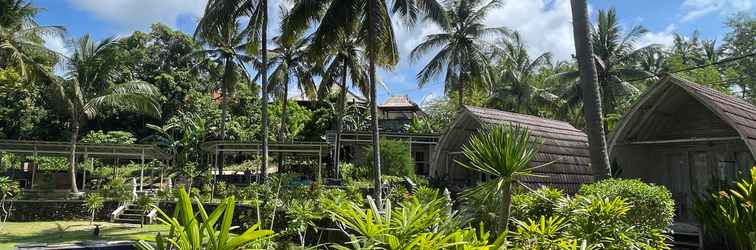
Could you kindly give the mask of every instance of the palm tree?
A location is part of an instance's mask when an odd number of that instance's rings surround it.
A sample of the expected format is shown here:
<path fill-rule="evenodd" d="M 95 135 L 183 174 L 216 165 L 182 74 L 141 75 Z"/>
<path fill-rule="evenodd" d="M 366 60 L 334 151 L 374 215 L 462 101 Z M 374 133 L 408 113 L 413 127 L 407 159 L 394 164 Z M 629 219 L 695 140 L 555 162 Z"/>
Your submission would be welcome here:
<path fill-rule="evenodd" d="M 314 99 L 316 95 L 316 85 L 313 78 L 316 70 L 309 56 L 308 48 L 309 44 L 309 39 L 303 37 L 302 33 L 297 33 L 293 34 L 285 34 L 272 38 L 277 47 L 273 49 L 268 53 L 270 58 L 270 65 L 275 67 L 269 77 L 268 86 L 270 92 L 278 93 L 279 98 L 282 102 L 282 110 L 281 125 L 279 133 L 279 143 L 283 143 L 286 139 L 287 130 L 289 85 L 293 77 L 296 78 L 297 87 L 299 91 L 309 98 Z"/>
<path fill-rule="evenodd" d="M 268 98 L 268 68 L 267 29 L 268 25 L 267 0 L 208 0 L 205 11 L 198 25 L 198 30 L 203 33 L 210 33 L 217 32 L 218 23 L 229 22 L 233 20 L 235 22 L 240 18 L 245 17 L 249 17 L 249 22 L 243 32 L 247 35 L 248 45 L 246 48 L 249 54 L 260 53 L 258 61 L 255 63 L 260 70 L 257 74 L 261 77 L 262 100 L 261 100 L 263 136 L 262 137 L 262 160 L 261 177 L 263 181 L 266 179 L 269 160 L 269 121 Z"/>
<path fill-rule="evenodd" d="M 536 156 L 539 142 L 532 143 L 528 128 L 518 127 L 512 127 L 508 125 L 498 125 L 488 128 L 482 129 L 470 138 L 469 142 L 463 146 L 463 151 L 466 161 L 458 161 L 457 163 L 469 169 L 474 170 L 491 177 L 491 179 L 477 187 L 465 191 L 464 196 L 484 194 L 484 200 L 493 203 L 498 208 L 497 215 L 498 221 L 495 228 L 500 234 L 507 230 L 511 206 L 511 199 L 513 187 L 519 177 L 531 175 L 533 168 L 529 164 Z"/>
<path fill-rule="evenodd" d="M 372 138 L 373 145 L 379 145 L 379 132 L 377 116 L 377 95 L 376 88 L 378 83 L 376 72 L 378 66 L 390 69 L 399 62 L 398 49 L 394 35 L 389 8 L 386 0 L 333 0 L 325 1 L 308 0 L 296 2 L 291 12 L 285 23 L 286 30 L 307 29 L 310 23 L 319 22 L 314 34 L 314 46 L 321 47 L 338 39 L 338 33 L 348 31 L 356 26 L 359 34 L 366 34 L 365 39 L 361 40 L 366 50 L 368 65 L 369 92 Z M 403 17 L 407 25 L 412 25 L 418 20 L 420 13 L 425 14 L 427 18 L 445 27 L 449 24 L 442 5 L 436 0 L 396 0 L 391 7 L 391 12 L 396 13 Z M 374 182 L 375 197 L 380 206 L 382 202 L 380 168 L 380 149 L 373 150 Z"/>
<path fill-rule="evenodd" d="M 226 140 L 226 123 L 228 119 L 228 114 L 229 98 L 232 96 L 241 75 L 244 80 L 248 82 L 250 81 L 245 69 L 245 63 L 253 61 L 253 58 L 245 53 L 250 44 L 246 39 L 248 33 L 244 30 L 240 30 L 238 21 L 235 19 L 227 19 L 222 22 L 212 23 L 217 26 L 209 28 L 202 26 L 198 26 L 193 36 L 210 48 L 196 51 L 191 55 L 204 57 L 203 63 L 211 61 L 223 68 L 220 87 L 221 91 L 221 111 L 220 134 L 220 140 Z M 224 157 L 221 151 L 218 167 L 219 174 L 222 174 L 224 163 Z"/>
<path fill-rule="evenodd" d="M 489 84 L 483 76 L 487 75 L 488 65 L 486 51 L 488 47 L 484 39 L 489 36 L 503 34 L 507 32 L 504 28 L 485 27 L 484 22 L 489 11 L 502 3 L 498 0 L 494 0 L 487 2 L 483 0 L 468 0 L 466 1 L 450 1 L 446 6 L 446 13 L 450 20 L 450 25 L 442 27 L 442 33 L 427 35 L 424 40 L 411 53 L 412 60 L 416 60 L 434 50 L 439 50 L 417 75 L 419 87 L 423 87 L 435 77 L 442 74 L 445 69 L 445 90 L 448 92 L 456 90 L 459 92 L 459 106 L 464 105 L 464 87 L 478 87 Z"/>
<path fill-rule="evenodd" d="M 34 18 L 34 16 L 41 11 L 23 0 L 7 0 L 0 3 L 0 38 L 0 68 L 11 67 L 15 67 L 23 77 L 50 79 L 55 77 L 51 74 L 52 67 L 60 56 L 55 52 L 45 47 L 43 37 L 62 37 L 65 30 L 62 26 L 39 26 Z"/>
<path fill-rule="evenodd" d="M 654 76 L 649 72 L 644 70 L 635 63 L 636 59 L 645 51 L 659 46 L 654 44 L 639 48 L 634 47 L 637 40 L 648 31 L 641 26 L 635 26 L 623 36 L 622 29 L 617 20 L 615 11 L 612 7 L 609 11 L 599 10 L 598 23 L 592 30 L 590 34 L 594 61 L 597 72 L 600 91 L 604 106 L 603 115 L 615 113 L 633 97 L 641 92 L 638 88 L 626 80 L 637 79 Z M 579 71 L 571 71 L 553 75 L 549 79 L 568 83 L 563 94 L 566 98 L 568 103 L 579 103 L 583 98 L 579 79 L 581 75 Z"/>
<path fill-rule="evenodd" d="M 518 32 L 514 32 L 509 35 L 501 39 L 501 46 L 494 47 L 493 59 L 497 61 L 497 65 L 491 66 L 492 69 L 488 70 L 491 75 L 491 82 L 495 83 L 492 94 L 488 101 L 489 105 L 498 106 L 502 106 L 506 110 L 522 113 L 531 114 L 538 114 L 541 110 L 538 109 L 544 107 L 554 104 L 559 98 L 544 88 L 539 88 L 535 75 L 540 68 L 548 66 L 551 59 L 551 54 L 547 52 L 540 55 L 533 59 L 530 58 L 525 44 L 522 40 Z"/>
<path fill-rule="evenodd" d="M 339 90 L 338 101 L 336 111 L 337 115 L 336 128 L 334 164 L 335 176 L 340 176 L 340 162 L 341 136 L 344 124 L 346 105 L 346 99 L 348 88 L 347 82 L 351 77 L 352 86 L 357 87 L 363 95 L 369 91 L 367 72 L 368 67 L 364 59 L 364 50 L 361 45 L 360 39 L 356 34 L 356 29 L 349 32 L 338 32 L 338 38 L 333 43 L 329 44 L 328 52 L 326 52 L 329 56 L 325 61 L 325 71 L 318 90 L 318 96 L 322 99 L 327 98 L 334 85 L 338 86 Z M 341 83 L 337 82 L 340 77 Z"/>
<path fill-rule="evenodd" d="M 602 101 L 598 83 L 596 64 L 593 47 L 589 31 L 590 24 L 588 20 L 587 5 L 585 0 L 572 0 L 571 4 L 573 23 L 574 38 L 579 69 L 579 74 L 582 88 L 584 116 L 586 123 L 589 145 L 589 152 L 591 160 L 592 172 L 594 178 L 598 180 L 609 177 L 611 173 L 602 118 Z"/>
<path fill-rule="evenodd" d="M 161 110 L 158 100 L 160 93 L 158 88 L 146 82 L 135 80 L 119 84 L 112 84 L 116 79 L 116 68 L 112 66 L 113 61 L 108 58 L 109 52 L 116 48 L 117 42 L 110 37 L 100 42 L 95 42 L 87 35 L 73 43 L 74 54 L 67 61 L 68 72 L 66 79 L 59 79 L 51 84 L 57 101 L 61 104 L 55 106 L 63 108 L 70 120 L 71 136 L 70 140 L 71 146 L 70 165 L 69 170 L 72 192 L 77 193 L 75 169 L 76 163 L 76 145 L 81 126 L 85 124 L 87 120 L 94 119 L 97 114 L 109 109 L 132 112 L 138 112 L 155 117 L 160 117 Z"/>

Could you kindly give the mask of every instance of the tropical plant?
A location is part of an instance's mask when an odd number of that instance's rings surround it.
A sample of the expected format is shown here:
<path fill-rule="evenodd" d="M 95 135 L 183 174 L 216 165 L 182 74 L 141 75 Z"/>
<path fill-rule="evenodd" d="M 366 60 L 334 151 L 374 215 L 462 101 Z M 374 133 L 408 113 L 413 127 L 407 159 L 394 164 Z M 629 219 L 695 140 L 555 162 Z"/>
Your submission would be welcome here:
<path fill-rule="evenodd" d="M 178 201 L 172 217 L 167 216 L 160 208 L 154 207 L 160 215 L 159 221 L 170 227 L 168 235 L 164 236 L 159 233 L 156 237 L 156 247 L 142 240 L 134 244 L 136 248 L 142 250 L 157 250 L 178 249 L 182 250 L 199 249 L 217 250 L 228 249 L 240 249 L 248 244 L 266 239 L 274 233 L 269 230 L 258 230 L 259 225 L 252 226 L 234 238 L 230 232 L 232 228 L 232 221 L 234 217 L 234 211 L 236 204 L 234 197 L 225 198 L 210 214 L 207 213 L 202 203 L 198 198 L 194 198 L 197 210 L 196 214 L 193 205 L 193 201 L 182 187 L 178 192 Z"/>
<path fill-rule="evenodd" d="M 536 218 L 537 219 L 543 216 L 547 218 L 552 217 L 556 217 L 560 216 L 556 212 L 559 200 L 566 197 L 562 190 L 550 187 L 542 187 L 535 190 L 516 194 L 512 198 L 512 218 L 515 219 L 525 221 Z"/>
<path fill-rule="evenodd" d="M 35 15 L 39 13 L 42 9 L 34 7 L 31 3 L 24 0 L 7 0 L 0 4 L 0 38 L 0 68 L 15 68 L 21 75 L 25 79 L 48 80 L 55 78 L 52 72 L 52 67 L 61 55 L 44 46 L 45 41 L 44 38 L 62 38 L 66 30 L 61 26 L 40 26 L 35 19 Z"/>
<path fill-rule="evenodd" d="M 434 50 L 439 50 L 417 75 L 419 87 L 423 87 L 435 77 L 446 71 L 444 75 L 445 91 L 450 92 L 455 90 L 459 92 L 459 108 L 464 105 L 465 87 L 476 88 L 486 87 L 492 85 L 486 77 L 489 73 L 488 60 L 486 53 L 488 49 L 486 38 L 506 33 L 506 29 L 499 27 L 486 27 L 484 23 L 489 11 L 501 5 L 501 0 L 469 0 L 465 1 L 447 1 L 444 10 L 450 21 L 449 25 L 442 26 L 442 32 L 428 35 L 423 40 L 410 54 L 414 61 Z"/>
<path fill-rule="evenodd" d="M 298 1 L 293 7 L 285 23 L 285 30 L 307 30 L 312 23 L 318 23 L 313 39 L 313 46 L 325 48 L 324 44 L 334 43 L 342 34 L 348 34 L 353 30 L 358 30 L 357 34 L 366 34 L 360 37 L 366 52 L 366 56 L 368 64 L 367 73 L 368 79 L 372 137 L 372 145 L 379 145 L 380 139 L 377 114 L 377 89 L 378 82 L 376 71 L 378 66 L 390 69 L 399 62 L 398 48 L 394 35 L 390 11 L 398 14 L 410 25 L 415 24 L 421 14 L 444 27 L 448 26 L 448 20 L 442 5 L 436 0 L 394 0 L 390 10 L 386 0 L 368 0 L 362 1 L 340 0 L 330 0 L 328 1 Z M 374 170 L 374 194 L 378 205 L 382 204 L 380 168 L 380 150 L 374 150 L 373 162 Z"/>
<path fill-rule="evenodd" d="M 605 130 L 603 124 L 602 96 L 598 82 L 596 60 L 594 60 L 594 46 L 590 38 L 589 28 L 590 26 L 587 10 L 587 5 L 585 0 L 571 1 L 573 30 L 579 71 L 570 73 L 575 76 L 580 76 L 580 83 L 573 86 L 580 86 L 580 92 L 582 92 L 582 98 L 587 134 L 589 142 L 589 151 L 591 162 L 592 174 L 597 179 L 601 179 L 609 177 L 611 173 L 606 142 Z M 563 76 L 567 73 L 561 73 L 556 76 L 562 75 Z M 575 93 L 579 93 L 575 88 Z M 606 17 L 604 19 L 608 21 Z"/>
<path fill-rule="evenodd" d="M 104 199 L 100 194 L 96 193 L 90 193 L 86 196 L 84 205 L 85 209 L 91 213 L 90 224 L 90 226 L 93 222 L 95 218 L 96 212 L 102 209 L 104 205 Z"/>
<path fill-rule="evenodd" d="M 141 113 L 158 118 L 161 113 L 160 105 L 157 99 L 160 95 L 159 89 L 148 83 L 136 80 L 118 84 L 113 84 L 116 69 L 106 57 L 111 50 L 116 48 L 117 42 L 111 38 L 107 38 L 100 42 L 94 42 L 86 35 L 74 43 L 74 53 L 67 61 L 68 73 L 66 79 L 58 79 L 51 85 L 58 106 L 70 120 L 71 137 L 70 135 L 71 151 L 69 172 L 72 193 L 79 192 L 76 183 L 76 146 L 81 126 L 85 124 L 87 120 L 95 118 L 98 114 L 110 109 Z"/>
<path fill-rule="evenodd" d="M 750 169 L 750 176 L 745 176 L 730 187 L 724 187 L 705 196 L 694 199 L 694 214 L 703 225 L 707 228 L 706 233 L 712 243 L 723 245 L 727 249 L 756 249 L 756 211 L 752 204 L 756 203 L 756 167 Z"/>
<path fill-rule="evenodd" d="M 0 226 L 5 223 L 11 211 L 6 210 L 5 204 L 8 198 L 16 195 L 20 190 L 18 183 L 6 176 L 0 176 L 0 212 L 2 212 L 2 219 L 0 222 Z"/>
<path fill-rule="evenodd" d="M 540 112 L 546 107 L 556 107 L 558 103 L 559 97 L 552 93 L 541 84 L 536 77 L 537 71 L 541 68 L 547 66 L 551 59 L 551 54 L 547 52 L 540 55 L 533 59 L 529 56 L 526 45 L 518 32 L 513 32 L 502 38 L 499 46 L 494 47 L 493 59 L 496 61 L 496 65 L 491 65 L 488 71 L 491 76 L 493 87 L 493 92 L 489 98 L 488 105 L 509 111 L 526 114 L 541 115 Z"/>
<path fill-rule="evenodd" d="M 136 200 L 136 206 L 141 210 L 140 213 L 140 227 L 143 227 L 145 222 L 145 217 L 147 214 L 149 210 L 151 210 L 155 205 L 156 207 L 156 202 L 155 198 L 149 195 L 140 195 Z"/>
<path fill-rule="evenodd" d="M 510 215 L 512 191 L 518 177 L 531 175 L 533 168 L 529 162 L 535 158 L 540 142 L 533 142 L 528 129 L 523 127 L 503 125 L 498 125 L 482 129 L 472 136 L 462 149 L 466 160 L 456 162 L 466 168 L 473 170 L 490 177 L 490 180 L 476 187 L 466 190 L 464 196 L 483 194 L 483 199 L 498 207 L 496 213 L 497 222 L 494 226 L 496 232 L 502 233 L 508 230 Z"/>
<path fill-rule="evenodd" d="M 288 226 L 289 230 L 294 231 L 298 236 L 301 247 L 304 247 L 307 239 L 307 231 L 311 228 L 317 232 L 317 226 L 315 222 L 323 217 L 323 216 L 312 200 L 295 200 L 297 199 L 291 201 L 287 208 L 286 212 L 288 220 Z"/>
<path fill-rule="evenodd" d="M 380 157 L 382 157 L 381 161 L 384 164 L 381 166 L 382 174 L 396 176 L 406 176 L 413 177 L 415 174 L 415 165 L 411 155 L 410 154 L 410 149 L 411 145 L 408 143 L 403 141 L 384 139 L 381 143 L 379 150 L 381 150 Z M 371 168 L 376 169 L 372 164 L 372 160 L 374 147 L 368 146 L 366 152 L 366 161 Z M 371 172 L 371 176 L 376 173 Z"/>
<path fill-rule="evenodd" d="M 390 200 L 385 202 L 386 207 L 379 209 L 372 198 L 368 197 L 369 208 L 365 209 L 352 202 L 342 202 L 327 211 L 340 230 L 349 238 L 346 246 L 334 245 L 335 249 L 496 249 L 504 244 L 504 237 L 497 238 L 493 244 L 489 244 L 489 234 L 482 228 L 461 227 L 462 224 L 454 214 L 449 214 L 447 208 L 448 204 L 446 198 L 439 198 L 422 203 L 417 197 L 400 204 L 397 208 L 392 208 Z"/>

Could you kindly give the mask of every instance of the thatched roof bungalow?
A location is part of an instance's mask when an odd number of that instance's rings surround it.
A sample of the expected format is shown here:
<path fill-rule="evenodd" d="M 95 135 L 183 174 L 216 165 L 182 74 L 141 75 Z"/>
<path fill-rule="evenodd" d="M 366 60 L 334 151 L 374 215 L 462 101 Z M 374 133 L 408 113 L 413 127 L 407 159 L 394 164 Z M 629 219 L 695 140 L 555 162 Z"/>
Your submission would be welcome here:
<path fill-rule="evenodd" d="M 565 122 L 547 119 L 539 117 L 484 108 L 465 106 L 458 114 L 452 124 L 440 139 L 432 158 L 430 173 L 432 177 L 440 178 L 457 185 L 473 185 L 484 177 L 457 164 L 455 160 L 464 160 L 462 153 L 462 147 L 476 131 L 485 126 L 496 124 L 505 124 L 524 127 L 529 129 L 531 136 L 541 142 L 540 150 L 531 166 L 538 166 L 552 161 L 555 163 L 536 169 L 534 173 L 540 177 L 521 177 L 522 182 L 531 187 L 550 186 L 562 189 L 569 193 L 576 193 L 580 184 L 591 182 L 592 178 L 589 163 L 589 154 L 586 134 Z"/>
<path fill-rule="evenodd" d="M 664 185 L 671 191 L 678 206 L 678 221 L 692 221 L 692 201 L 694 196 L 702 193 L 715 182 L 732 180 L 741 171 L 745 171 L 753 165 L 756 151 L 756 107 L 744 100 L 674 76 L 668 75 L 650 88 L 631 109 L 618 124 L 608 143 L 610 156 L 620 177 L 639 178 L 644 181 Z"/>

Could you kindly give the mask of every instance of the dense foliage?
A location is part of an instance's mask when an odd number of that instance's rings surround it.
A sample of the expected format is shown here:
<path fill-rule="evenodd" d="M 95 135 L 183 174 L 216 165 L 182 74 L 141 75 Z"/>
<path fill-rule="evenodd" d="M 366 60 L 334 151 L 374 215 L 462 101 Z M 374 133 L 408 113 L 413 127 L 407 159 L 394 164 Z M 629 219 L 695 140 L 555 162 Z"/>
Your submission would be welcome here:
<path fill-rule="evenodd" d="M 384 139 L 380 141 L 381 170 L 383 175 L 402 176 L 414 176 L 415 170 L 414 160 L 410 154 L 410 144 L 404 141 Z M 365 154 L 367 163 L 372 169 L 373 155 L 372 153 L 373 147 L 368 147 Z"/>
<path fill-rule="evenodd" d="M 618 198 L 623 198 L 632 206 L 632 210 L 628 211 L 625 222 L 631 224 L 651 229 L 662 230 L 670 226 L 675 215 L 675 205 L 670 192 L 665 187 L 652 184 L 648 184 L 639 180 L 617 179 L 608 179 L 596 183 L 585 185 L 580 188 L 579 194 L 587 196 L 607 197 L 611 199 Z"/>
<path fill-rule="evenodd" d="M 696 198 L 694 204 L 694 213 L 701 223 L 703 223 L 709 230 L 706 231 L 707 241 L 707 245 L 721 247 L 724 249 L 756 249 L 756 241 L 754 237 L 756 234 L 756 210 L 753 206 L 756 200 L 756 167 L 751 169 L 750 174 L 729 187 L 722 187 L 704 196 Z"/>

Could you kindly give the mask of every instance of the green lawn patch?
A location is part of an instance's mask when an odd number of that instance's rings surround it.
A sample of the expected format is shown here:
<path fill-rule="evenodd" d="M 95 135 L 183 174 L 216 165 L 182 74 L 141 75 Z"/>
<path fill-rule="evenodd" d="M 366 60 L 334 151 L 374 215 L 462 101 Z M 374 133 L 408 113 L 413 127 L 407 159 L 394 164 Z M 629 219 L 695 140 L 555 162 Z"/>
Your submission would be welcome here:
<path fill-rule="evenodd" d="M 161 224 L 153 225 L 146 225 L 142 229 L 138 225 L 103 222 L 94 222 L 100 225 L 100 237 L 98 238 L 93 235 L 94 224 L 90 225 L 88 221 L 47 221 L 43 222 L 8 222 L 0 230 L 0 249 L 12 249 L 16 244 L 23 243 L 46 243 L 50 244 L 71 243 L 94 240 L 105 240 L 109 241 L 124 240 L 154 240 L 155 235 L 159 232 L 163 231 L 167 231 L 167 227 Z"/>

